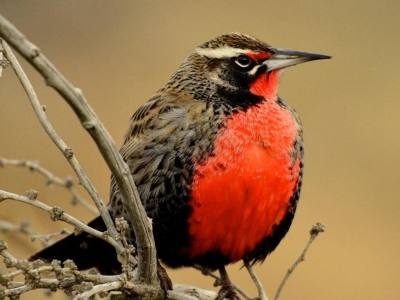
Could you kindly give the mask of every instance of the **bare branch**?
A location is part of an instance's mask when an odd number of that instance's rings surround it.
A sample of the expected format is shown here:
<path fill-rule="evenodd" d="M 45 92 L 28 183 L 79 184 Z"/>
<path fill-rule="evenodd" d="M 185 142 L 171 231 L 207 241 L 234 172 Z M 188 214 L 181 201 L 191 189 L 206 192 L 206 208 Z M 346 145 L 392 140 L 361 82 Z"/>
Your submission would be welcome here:
<path fill-rule="evenodd" d="M 43 246 L 49 246 L 51 240 L 67 235 L 71 234 L 73 232 L 69 232 L 71 231 L 65 229 L 61 229 L 61 230 L 54 232 L 46 234 L 39 234 L 31 235 L 31 240 L 34 241 L 38 240 L 42 242 Z"/>
<path fill-rule="evenodd" d="M 2 76 L 3 68 L 4 55 L 3 54 L 3 48 L 1 44 L 0 45 L 0 77 Z"/>
<path fill-rule="evenodd" d="M 319 234 L 325 231 L 325 225 L 324 225 L 320 223 L 315 223 L 312 227 L 310 231 L 310 236 L 308 241 L 305 247 L 298 258 L 295 261 L 289 269 L 288 269 L 279 286 L 274 297 L 274 300 L 278 300 L 282 291 L 290 276 L 294 271 L 299 264 L 305 260 L 305 256 L 308 250 L 313 242 Z"/>
<path fill-rule="evenodd" d="M 0 240 L 0 256 L 3 260 L 7 268 L 13 268 L 17 270 L 6 274 L 0 273 L 0 299 L 7 297 L 17 297 L 29 291 L 44 288 L 51 290 L 51 291 L 62 290 L 71 295 L 76 299 L 87 299 L 94 295 L 101 293 L 105 293 L 113 298 L 111 291 L 118 291 L 121 297 L 115 297 L 115 299 L 136 299 L 139 295 L 141 299 L 156 300 L 168 299 L 173 300 L 210 300 L 215 299 L 216 294 L 215 292 L 185 285 L 176 285 L 172 291 L 168 291 L 166 296 L 159 288 L 150 285 L 134 284 L 126 280 L 123 274 L 119 275 L 102 275 L 97 272 L 81 271 L 77 270 L 76 266 L 71 260 L 65 261 L 62 265 L 59 261 L 53 260 L 52 264 L 47 264 L 40 261 L 29 262 L 24 260 L 20 260 L 15 257 L 8 251 L 6 243 Z M 25 281 L 15 281 L 14 278 L 21 273 L 24 277 Z M 134 295 L 133 298 L 120 294 L 125 291 L 129 294 Z"/>
<path fill-rule="evenodd" d="M 0 42 L 0 77 L 2 76 L 2 72 L 4 68 L 6 68 L 9 64 L 8 60 L 4 57 L 4 50 Z"/>
<path fill-rule="evenodd" d="M 31 83 L 21 67 L 11 49 L 6 42 L 2 41 L 2 44 L 5 51 L 5 54 L 27 94 L 33 108 L 42 126 L 51 139 L 62 153 L 63 153 L 77 175 L 82 185 L 87 191 L 95 203 L 106 225 L 107 229 L 114 240 L 118 242 L 118 234 L 109 213 L 96 189 L 72 151 L 58 134 L 48 119 L 44 109 L 40 103 Z"/>
<path fill-rule="evenodd" d="M 13 24 L 0 15 L 0 36 L 13 46 L 43 77 L 48 85 L 54 88 L 66 101 L 74 111 L 79 119 L 82 125 L 89 133 L 97 145 L 102 155 L 116 180 L 122 194 L 125 207 L 128 209 L 129 217 L 129 221 L 133 224 L 137 245 L 139 265 L 138 266 L 138 281 L 145 283 L 157 284 L 156 267 L 156 254 L 154 241 L 151 228 L 144 209 L 140 201 L 139 195 L 128 167 L 117 150 L 115 145 L 110 135 L 86 100 L 81 91 L 70 83 L 41 52 L 38 48 L 25 38 L 23 34 L 17 30 Z"/>
<path fill-rule="evenodd" d="M 77 270 L 76 265 L 71 261 L 65 261 L 62 267 L 60 262 L 55 260 L 50 264 L 45 264 L 39 260 L 32 262 L 16 259 L 7 249 L 7 245 L 2 241 L 0 241 L 0 254 L 7 268 L 15 268 L 16 271 L 5 274 L 0 274 L 0 299 L 7 297 L 18 296 L 31 290 L 42 288 L 46 288 L 52 291 L 60 289 L 70 293 L 78 295 L 92 289 L 95 285 L 106 285 L 108 284 L 121 286 L 124 281 L 123 277 L 119 275 L 108 276 L 95 273 L 84 272 Z M 14 281 L 15 276 L 24 274 L 25 281 L 21 282 Z"/>
<path fill-rule="evenodd" d="M 20 233 L 29 237 L 38 234 L 30 228 L 30 224 L 27 222 L 21 222 L 23 223 L 17 225 L 6 221 L 4 220 L 0 220 L 0 233 L 10 233 L 15 232 Z"/>
<path fill-rule="evenodd" d="M 85 300 L 97 294 L 104 292 L 108 292 L 114 290 L 116 290 L 122 287 L 123 283 L 122 281 L 112 281 L 114 282 L 105 283 L 93 286 L 91 289 L 78 295 L 73 298 L 73 300 Z"/>
<path fill-rule="evenodd" d="M 174 284 L 174 288 L 172 291 L 168 291 L 167 299 L 172 300 L 214 300 L 218 294 L 213 291 L 203 289 L 196 287 L 186 285 L 176 284 L 175 286 Z"/>
<path fill-rule="evenodd" d="M 30 172 L 35 172 L 42 176 L 47 180 L 46 185 L 56 185 L 64 188 L 70 193 L 72 197 L 71 202 L 73 205 L 80 204 L 90 211 L 92 214 L 96 215 L 98 214 L 98 210 L 87 202 L 83 197 L 78 194 L 75 188 L 75 183 L 73 179 L 69 177 L 63 178 L 57 176 L 51 172 L 47 169 L 41 166 L 37 161 L 0 158 L 0 167 L 7 166 L 13 166 L 27 168 Z"/>
<path fill-rule="evenodd" d="M 50 218 L 54 221 L 63 221 L 75 227 L 79 231 L 83 231 L 96 237 L 102 239 L 110 244 L 121 252 L 123 251 L 122 246 L 118 244 L 115 240 L 111 238 L 109 234 L 105 234 L 89 226 L 72 216 L 64 212 L 61 208 L 48 206 L 48 205 L 42 202 L 37 199 L 37 192 L 32 190 L 28 192 L 26 196 L 13 193 L 2 190 L 0 190 L 0 203 L 5 200 L 11 200 L 20 202 L 36 207 L 45 211 L 49 214 Z"/>

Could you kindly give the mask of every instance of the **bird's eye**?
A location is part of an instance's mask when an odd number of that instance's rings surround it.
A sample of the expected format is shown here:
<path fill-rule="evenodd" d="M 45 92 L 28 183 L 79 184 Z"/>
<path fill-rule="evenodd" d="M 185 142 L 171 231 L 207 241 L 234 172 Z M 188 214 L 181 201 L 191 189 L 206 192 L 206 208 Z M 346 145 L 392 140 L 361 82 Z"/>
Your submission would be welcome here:
<path fill-rule="evenodd" d="M 253 60 L 249 57 L 245 55 L 240 55 L 234 59 L 235 64 L 241 68 L 246 69 L 253 65 Z"/>

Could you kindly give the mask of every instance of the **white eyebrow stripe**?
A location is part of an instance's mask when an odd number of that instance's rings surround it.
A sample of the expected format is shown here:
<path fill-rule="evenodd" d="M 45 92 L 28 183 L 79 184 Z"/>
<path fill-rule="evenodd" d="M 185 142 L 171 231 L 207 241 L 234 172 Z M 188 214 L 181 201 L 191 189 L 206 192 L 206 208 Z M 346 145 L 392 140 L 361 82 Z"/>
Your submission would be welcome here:
<path fill-rule="evenodd" d="M 218 58 L 216 59 L 224 58 L 228 58 L 237 56 L 241 54 L 244 54 L 248 52 L 252 52 L 252 50 L 248 49 L 244 49 L 229 47 L 221 47 L 219 48 L 198 48 L 195 50 L 199 55 L 208 57 L 209 58 Z"/>

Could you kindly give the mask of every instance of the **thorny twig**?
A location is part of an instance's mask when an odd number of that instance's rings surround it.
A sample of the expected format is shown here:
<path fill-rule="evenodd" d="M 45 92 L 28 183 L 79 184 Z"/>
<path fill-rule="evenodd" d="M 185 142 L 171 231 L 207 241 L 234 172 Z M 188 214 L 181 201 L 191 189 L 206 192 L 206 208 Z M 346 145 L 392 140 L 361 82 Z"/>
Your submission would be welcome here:
<path fill-rule="evenodd" d="M 324 225 L 320 223 L 315 223 L 312 227 L 310 231 L 310 237 L 305 247 L 298 258 L 295 261 L 292 265 L 287 271 L 280 284 L 277 289 L 276 293 L 274 297 L 274 300 L 278 300 L 283 289 L 290 276 L 299 264 L 305 260 L 305 256 L 308 250 L 313 242 L 319 234 L 325 231 L 325 225 Z"/>
<path fill-rule="evenodd" d="M 142 283 L 149 283 L 157 285 L 156 264 L 156 253 L 154 240 L 151 227 L 147 218 L 146 213 L 140 201 L 140 197 L 128 167 L 118 151 L 112 138 L 108 132 L 86 100 L 81 90 L 73 86 L 55 67 L 44 55 L 39 48 L 34 45 L 12 24 L 0 14 L 0 36 L 16 49 L 42 76 L 48 85 L 55 89 L 71 107 L 79 119 L 82 125 L 92 137 L 111 171 L 119 187 L 124 202 L 124 206 L 128 209 L 129 221 L 133 227 L 136 239 L 139 264 L 138 265 L 138 281 Z M 66 151 L 67 158 L 71 158 L 71 151 Z M 111 232 L 113 237 L 115 232 Z"/>
<path fill-rule="evenodd" d="M 73 205 L 80 204 L 89 210 L 92 214 L 96 215 L 98 214 L 98 210 L 86 201 L 83 197 L 79 195 L 75 188 L 76 184 L 71 177 L 62 178 L 54 174 L 47 169 L 41 166 L 37 161 L 0 158 L 0 167 L 7 166 L 13 166 L 26 168 L 30 171 L 38 173 L 46 179 L 46 184 L 50 186 L 51 185 L 56 185 L 64 188 L 70 193 L 72 197 L 71 202 Z"/>

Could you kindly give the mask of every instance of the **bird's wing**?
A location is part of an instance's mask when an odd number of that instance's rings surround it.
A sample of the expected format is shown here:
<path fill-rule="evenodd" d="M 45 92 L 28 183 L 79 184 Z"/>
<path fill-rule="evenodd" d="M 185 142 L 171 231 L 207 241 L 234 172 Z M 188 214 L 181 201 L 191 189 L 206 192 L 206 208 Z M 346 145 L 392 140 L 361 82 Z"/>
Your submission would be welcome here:
<path fill-rule="evenodd" d="M 143 105 L 132 115 L 129 129 L 125 136 L 125 140 L 123 145 L 120 150 L 121 155 L 126 159 L 130 158 L 141 144 L 151 143 L 157 139 L 159 144 L 161 139 L 166 138 L 178 128 L 186 129 L 185 128 L 193 110 L 193 104 L 188 97 L 175 94 L 159 94 L 152 98 Z"/>
<path fill-rule="evenodd" d="M 156 116 L 160 109 L 163 103 L 162 99 L 163 99 L 160 95 L 156 95 L 149 100 L 135 111 L 131 118 L 130 126 L 125 136 L 125 140 L 124 145 L 131 139 L 141 134 L 146 127 L 146 126 L 151 119 Z"/>
<path fill-rule="evenodd" d="M 204 110 L 206 105 L 202 102 L 198 101 L 194 101 L 185 95 L 167 94 L 163 93 L 152 98 L 136 111 L 131 118 L 131 123 L 120 152 L 130 169 L 131 173 L 141 195 L 141 199 L 146 208 L 149 199 L 154 199 L 159 195 L 165 192 L 166 177 L 171 176 L 176 170 L 174 164 L 179 160 L 182 155 L 190 155 L 187 145 L 191 143 L 195 140 L 196 128 L 196 121 L 201 118 L 199 116 Z M 120 196 L 116 182 L 112 178 L 111 187 L 111 193 L 110 197 L 111 201 Z"/>

